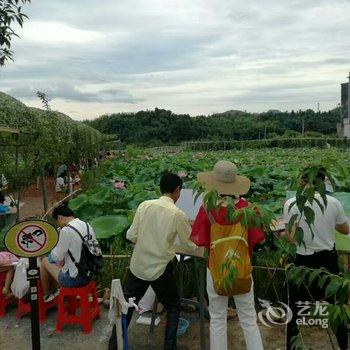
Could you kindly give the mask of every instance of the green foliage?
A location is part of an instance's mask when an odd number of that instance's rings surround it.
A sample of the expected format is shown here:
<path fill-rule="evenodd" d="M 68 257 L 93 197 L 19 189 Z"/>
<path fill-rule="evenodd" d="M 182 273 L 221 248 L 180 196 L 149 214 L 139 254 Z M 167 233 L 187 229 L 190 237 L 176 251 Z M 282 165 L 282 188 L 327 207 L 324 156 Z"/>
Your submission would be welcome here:
<path fill-rule="evenodd" d="M 298 169 L 313 161 L 325 164 L 332 164 L 331 169 L 337 184 L 343 188 L 347 182 L 346 175 L 350 168 L 350 158 L 343 152 L 334 149 L 322 150 L 312 149 L 299 151 L 278 149 L 279 150 L 252 150 L 229 152 L 182 152 L 170 157 L 166 154 L 154 155 L 146 153 L 135 158 L 118 157 L 111 161 L 102 162 L 99 168 L 88 172 L 83 177 L 83 187 L 85 192 L 69 203 L 71 207 L 78 217 L 90 221 L 100 216 L 113 215 L 122 215 L 127 216 L 130 222 L 138 205 L 145 200 L 160 196 L 159 187 L 160 178 L 164 172 L 171 171 L 175 173 L 185 172 L 184 183 L 184 188 L 192 188 L 197 191 L 196 197 L 204 191 L 196 180 L 196 176 L 199 171 L 211 170 L 218 159 L 230 160 L 236 163 L 240 173 L 250 178 L 252 182 L 251 191 L 245 196 L 252 204 L 245 210 L 234 211 L 232 199 L 228 198 L 230 220 L 233 221 L 241 215 L 245 216 L 244 222 L 258 226 L 262 225 L 267 235 L 268 244 L 271 249 L 271 256 L 276 251 L 277 261 L 283 261 L 280 266 L 284 266 L 293 254 L 292 249 L 285 244 L 279 245 L 280 240 L 275 240 L 269 232 L 269 224 L 274 214 L 280 215 L 287 191 L 291 188 L 297 188 Z M 209 203 L 209 207 L 214 205 L 220 198 L 214 191 L 205 195 L 205 201 Z M 116 236 L 102 239 L 106 248 L 113 243 Z M 117 181 L 122 181 L 126 188 L 118 189 L 113 186 Z M 121 235 L 127 248 L 125 237 L 126 228 Z M 264 264 L 262 253 L 259 263 Z M 342 167 L 337 167 L 340 158 Z"/>
<path fill-rule="evenodd" d="M 296 249 L 295 245 L 290 242 L 290 240 L 285 237 L 278 238 L 271 234 L 268 238 L 268 244 L 266 244 L 262 247 L 253 255 L 253 259 L 254 265 L 266 267 L 284 267 L 289 266 L 290 262 L 294 260 L 296 253 Z"/>
<path fill-rule="evenodd" d="M 305 220 L 313 237 L 314 237 L 313 228 L 315 217 L 315 213 L 311 206 L 312 206 L 315 201 L 323 213 L 323 211 L 327 205 L 326 188 L 325 183 L 322 179 L 322 176 L 326 178 L 335 186 L 335 182 L 332 175 L 323 165 L 317 164 L 310 164 L 302 169 L 298 177 L 298 183 L 295 200 L 289 205 L 288 212 L 296 205 L 298 209 L 298 213 L 292 215 L 287 225 L 288 232 L 293 233 L 294 231 L 294 237 L 298 245 L 305 245 L 304 238 L 304 231 L 300 224 L 301 220 Z M 315 196 L 316 192 L 321 196 L 323 203 L 320 202 Z"/>
<path fill-rule="evenodd" d="M 124 258 L 119 258 L 115 259 L 111 258 L 104 258 L 102 270 L 97 277 L 97 281 L 98 285 L 104 288 L 110 288 L 111 284 L 111 279 L 119 279 L 123 282 L 126 279 L 128 268 L 130 264 L 130 258 L 126 257 L 122 257 Z M 117 251 L 113 251 L 111 252 L 117 254 Z"/>
<path fill-rule="evenodd" d="M 142 155 L 143 155 L 143 151 L 135 146 L 129 145 L 127 146 L 126 147 L 126 155 L 130 158 L 136 158 Z"/>
<path fill-rule="evenodd" d="M 220 265 L 221 273 L 223 274 L 227 273 L 223 280 L 223 287 L 228 293 L 232 287 L 232 286 L 238 275 L 238 271 L 236 266 L 240 261 L 239 257 L 233 249 L 229 249 L 227 253 L 225 261 Z"/>
<path fill-rule="evenodd" d="M 328 308 L 328 316 L 329 324 L 334 332 L 340 324 L 348 324 L 350 321 L 350 305 L 348 304 L 348 300 L 350 293 L 350 278 L 349 274 L 334 275 L 324 268 L 316 269 L 311 269 L 304 266 L 291 266 L 288 271 L 288 279 L 293 283 L 299 286 L 304 283 L 307 287 L 311 287 L 312 283 L 317 283 L 319 287 L 325 289 L 325 296 L 330 304 Z"/>
<path fill-rule="evenodd" d="M 0 132 L 0 142 L 2 149 L 0 153 L 0 173 L 4 174 L 12 187 L 11 190 L 16 190 L 27 187 L 37 176 L 42 175 L 44 168 L 54 168 L 63 163 L 69 164 L 73 162 L 77 163 L 84 158 L 94 158 L 107 141 L 108 137 L 93 129 L 79 122 L 74 121 L 67 116 L 58 112 L 27 107 L 12 97 L 0 92 L 0 126 L 6 127 L 10 126 L 19 130 L 21 134 L 11 134 Z M 16 165 L 16 157 L 18 153 L 18 165 Z"/>
<path fill-rule="evenodd" d="M 263 205 L 260 205 L 256 203 L 251 203 L 246 207 L 238 209 L 235 208 L 235 198 L 228 196 L 221 197 L 216 190 L 212 190 L 205 193 L 203 201 L 208 211 L 215 210 L 219 210 L 222 203 L 225 202 L 227 210 L 227 218 L 229 222 L 233 223 L 239 220 L 244 228 L 248 230 L 248 227 L 262 227 L 269 231 L 271 223 L 274 217 L 273 212 L 268 208 Z M 197 195 L 204 191 L 204 189 L 199 187 L 201 186 L 196 184 Z"/>
<path fill-rule="evenodd" d="M 0 66 L 2 66 L 9 60 L 13 60 L 13 52 L 11 49 L 11 42 L 14 37 L 20 37 L 14 32 L 13 27 L 15 23 L 16 23 L 22 27 L 25 19 L 29 17 L 22 12 L 22 5 L 24 5 L 31 2 L 31 0 L 0 0 Z"/>
<path fill-rule="evenodd" d="M 113 133 L 119 135 L 122 142 L 126 144 L 134 144 L 146 146 L 153 144 L 176 144 L 184 142 L 201 140 L 188 145 L 194 150 L 222 150 L 248 148 L 275 147 L 327 147 L 327 142 L 332 145 L 344 143 L 342 139 L 330 141 L 320 137 L 320 133 L 325 135 L 336 134 L 336 125 L 339 120 L 339 108 L 326 112 L 316 113 L 311 110 L 293 112 L 270 112 L 257 114 L 238 111 L 233 111 L 205 116 L 190 117 L 186 114 L 179 115 L 167 110 L 157 108 L 153 111 L 140 111 L 136 113 L 120 113 L 102 116 L 92 121 L 85 122 L 104 133 Z M 262 140 L 243 143 L 238 142 L 243 140 Z M 305 135 L 300 135 L 304 125 Z M 270 135 L 270 140 L 265 140 L 267 135 Z M 205 143 L 204 140 L 216 142 Z"/>
<path fill-rule="evenodd" d="M 338 137 L 333 137 L 329 138 L 324 135 L 321 137 L 298 137 L 290 138 L 278 136 L 273 136 L 273 138 L 252 140 L 236 140 L 228 139 L 224 141 L 193 141 L 185 143 L 186 148 L 190 150 L 207 151 L 246 149 L 278 148 L 313 148 L 311 147 L 327 148 L 331 146 L 335 147 L 344 148 L 349 147 L 350 141 L 346 139 Z"/>
<path fill-rule="evenodd" d="M 102 216 L 95 218 L 90 222 L 98 239 L 107 239 L 113 236 L 122 234 L 130 225 L 130 221 L 126 215 L 105 215 L 107 216 Z"/>

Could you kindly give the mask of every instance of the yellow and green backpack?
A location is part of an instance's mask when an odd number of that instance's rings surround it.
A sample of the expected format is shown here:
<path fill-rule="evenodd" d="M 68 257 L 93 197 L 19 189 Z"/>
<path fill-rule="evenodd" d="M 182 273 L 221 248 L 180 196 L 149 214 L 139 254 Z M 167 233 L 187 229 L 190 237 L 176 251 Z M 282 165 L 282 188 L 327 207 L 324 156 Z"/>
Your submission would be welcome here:
<path fill-rule="evenodd" d="M 231 296 L 248 293 L 250 291 L 252 283 L 252 267 L 249 253 L 248 238 L 248 229 L 244 228 L 239 221 L 231 225 L 222 225 L 216 222 L 210 211 L 207 211 L 208 217 L 211 224 L 210 241 L 209 268 L 213 280 L 214 288 L 217 294 L 223 296 Z"/>

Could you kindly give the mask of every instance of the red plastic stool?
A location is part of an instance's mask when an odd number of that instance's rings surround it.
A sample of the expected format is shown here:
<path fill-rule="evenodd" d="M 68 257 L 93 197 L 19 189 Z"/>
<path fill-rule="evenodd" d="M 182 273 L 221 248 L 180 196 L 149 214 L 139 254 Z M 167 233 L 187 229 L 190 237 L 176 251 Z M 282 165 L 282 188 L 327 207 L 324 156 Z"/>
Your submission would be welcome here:
<path fill-rule="evenodd" d="M 100 310 L 97 296 L 96 285 L 94 281 L 90 281 L 88 285 L 77 288 L 61 288 L 58 298 L 58 308 L 56 328 L 56 332 L 61 332 L 64 324 L 80 324 L 83 328 L 83 333 L 88 334 L 92 332 L 92 321 L 96 318 L 100 318 Z M 80 309 L 79 315 L 75 312 Z M 65 305 L 65 299 L 67 299 L 67 303 Z"/>
<path fill-rule="evenodd" d="M 41 324 L 45 322 L 46 320 L 46 314 L 48 310 L 56 306 L 58 297 L 57 297 L 51 301 L 46 303 L 44 303 L 43 296 L 43 292 L 40 280 L 37 282 L 38 288 L 38 292 L 39 314 L 39 320 Z M 31 310 L 30 301 L 29 303 L 25 303 L 22 298 L 18 300 L 17 319 L 19 319 L 30 312 Z"/>
<path fill-rule="evenodd" d="M 5 284 L 6 272 L 0 272 L 0 317 L 1 317 L 5 316 L 6 312 L 6 306 L 10 304 L 10 299 L 4 296 L 2 291 Z"/>

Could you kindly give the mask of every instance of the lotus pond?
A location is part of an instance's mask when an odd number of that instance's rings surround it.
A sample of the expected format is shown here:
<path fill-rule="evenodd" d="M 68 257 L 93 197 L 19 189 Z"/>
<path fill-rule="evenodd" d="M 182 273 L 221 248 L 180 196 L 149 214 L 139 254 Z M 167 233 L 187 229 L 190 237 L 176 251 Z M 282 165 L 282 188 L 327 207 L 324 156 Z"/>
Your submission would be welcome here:
<path fill-rule="evenodd" d="M 126 154 L 110 161 L 105 161 L 100 169 L 89 176 L 84 192 L 69 203 L 71 207 L 78 217 L 91 223 L 102 245 L 105 252 L 123 253 L 129 249 L 125 239 L 125 234 L 132 221 L 135 210 L 142 201 L 160 196 L 158 185 L 163 173 L 169 171 L 177 173 L 184 179 L 184 188 L 193 188 L 196 183 L 196 176 L 197 172 L 211 169 L 217 160 L 224 159 L 232 161 L 237 164 L 240 173 L 249 177 L 252 182 L 251 190 L 246 196 L 251 201 L 265 205 L 277 215 L 281 213 L 287 191 L 294 188 L 296 175 L 302 166 L 312 163 L 322 163 L 332 172 L 337 184 L 337 190 L 344 192 L 350 192 L 350 152 L 337 149 L 313 149 L 268 149 L 218 152 L 179 152 L 175 154 L 161 155 L 155 155 L 144 153 L 132 156 Z"/>

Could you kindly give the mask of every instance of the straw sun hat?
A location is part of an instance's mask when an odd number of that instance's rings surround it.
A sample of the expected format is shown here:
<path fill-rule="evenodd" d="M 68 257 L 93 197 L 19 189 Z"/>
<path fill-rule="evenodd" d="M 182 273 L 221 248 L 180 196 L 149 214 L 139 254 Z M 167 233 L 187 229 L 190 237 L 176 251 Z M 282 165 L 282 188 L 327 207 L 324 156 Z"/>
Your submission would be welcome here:
<path fill-rule="evenodd" d="M 219 161 L 214 165 L 214 169 L 211 171 L 198 173 L 197 176 L 198 181 L 203 185 L 206 190 L 216 190 L 219 194 L 230 195 L 241 195 L 245 194 L 249 191 L 250 187 L 250 181 L 247 177 L 243 176 L 237 175 L 237 168 L 235 164 L 231 162 L 227 161 Z"/>

